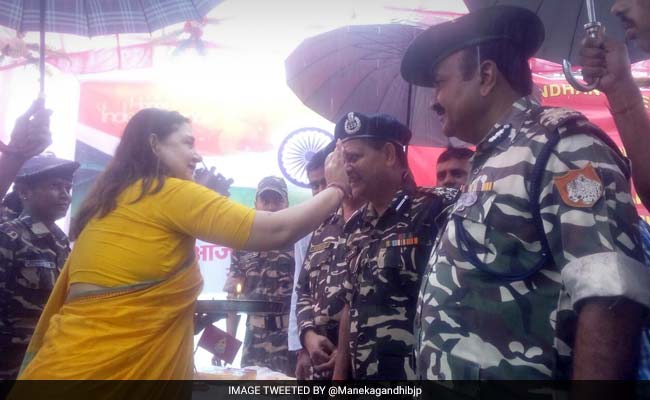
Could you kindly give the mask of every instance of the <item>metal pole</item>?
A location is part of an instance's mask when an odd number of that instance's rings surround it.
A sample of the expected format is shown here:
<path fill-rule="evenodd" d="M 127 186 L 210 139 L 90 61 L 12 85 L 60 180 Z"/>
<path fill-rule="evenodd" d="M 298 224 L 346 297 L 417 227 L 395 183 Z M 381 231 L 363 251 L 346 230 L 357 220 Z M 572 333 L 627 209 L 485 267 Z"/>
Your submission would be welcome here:
<path fill-rule="evenodd" d="M 39 24 L 40 32 L 39 60 L 40 86 L 40 92 L 39 96 L 43 97 L 44 95 L 45 64 L 45 24 L 46 4 L 46 0 L 40 0 L 40 26 Z"/>
<path fill-rule="evenodd" d="M 412 105 L 413 101 L 412 100 L 412 93 L 413 85 L 409 83 L 408 90 L 407 110 L 406 111 L 406 126 L 410 129 L 411 129 L 411 125 Z M 407 161 L 408 159 L 408 153 L 409 147 L 407 144 L 405 147 L 405 154 Z"/>

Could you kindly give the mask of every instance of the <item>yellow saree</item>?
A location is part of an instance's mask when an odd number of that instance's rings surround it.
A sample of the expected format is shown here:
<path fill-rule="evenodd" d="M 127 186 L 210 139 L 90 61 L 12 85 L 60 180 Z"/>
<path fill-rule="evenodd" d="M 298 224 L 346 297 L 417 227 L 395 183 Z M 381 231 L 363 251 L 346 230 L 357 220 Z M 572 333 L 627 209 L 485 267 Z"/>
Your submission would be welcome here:
<path fill-rule="evenodd" d="M 64 267 L 32 338 L 24 361 L 19 380 L 109 380 L 175 380 L 192 379 L 193 369 L 193 320 L 195 300 L 200 292 L 203 281 L 197 264 L 194 260 L 189 267 L 182 268 L 162 281 L 146 283 L 81 297 L 65 302 L 68 285 L 68 264 Z"/>

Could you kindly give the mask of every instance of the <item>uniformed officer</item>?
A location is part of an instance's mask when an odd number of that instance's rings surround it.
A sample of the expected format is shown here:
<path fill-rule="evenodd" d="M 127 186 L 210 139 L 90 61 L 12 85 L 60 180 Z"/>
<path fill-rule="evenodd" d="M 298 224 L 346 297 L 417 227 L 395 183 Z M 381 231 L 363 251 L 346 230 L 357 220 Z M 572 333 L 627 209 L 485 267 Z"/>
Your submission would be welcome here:
<path fill-rule="evenodd" d="M 247 329 L 241 362 L 241 366 L 262 366 L 292 376 L 295 370 L 295 360 L 289 359 L 288 344 L 289 309 L 293 287 L 294 263 L 293 245 L 291 248 L 260 252 L 234 251 L 224 290 L 232 296 L 237 294 L 237 284 L 241 285 L 240 297 L 245 299 L 283 302 L 286 313 L 271 315 L 261 315 L 249 314 L 247 321 Z M 288 194 L 286 182 L 280 177 L 270 176 L 262 179 L 258 186 L 255 204 L 257 210 L 274 212 L 288 207 Z M 229 333 L 235 335 L 236 323 L 234 328 L 228 327 Z"/>
<path fill-rule="evenodd" d="M 339 323 L 342 311 L 345 304 L 346 292 L 350 290 L 347 275 L 345 236 L 343 232 L 344 224 L 364 202 L 359 197 L 348 197 L 343 200 L 341 207 L 314 232 L 300 274 L 296 289 L 297 295 L 297 319 L 301 341 L 311 360 L 313 379 L 331 379 L 334 368 L 338 339 Z M 331 146 L 320 151 L 323 161 L 334 148 L 334 141 Z"/>
<path fill-rule="evenodd" d="M 27 161 L 19 171 L 15 181 L 15 192 L 20 199 L 22 210 L 18 218 L 0 224 L 0 355 L 0 379 L 15 379 L 31 336 L 41 313 L 70 250 L 67 236 L 54 222 L 66 215 L 71 199 L 70 195 L 73 174 L 80 165 L 76 162 L 45 156 L 37 156 Z"/>
<path fill-rule="evenodd" d="M 544 27 L 535 13 L 516 7 L 501 6 L 481 9 L 450 22 L 431 27 L 413 41 L 402 59 L 402 76 L 412 84 L 434 87 L 434 109 L 440 117 L 444 133 L 477 145 L 470 177 L 433 252 L 420 291 L 416 316 L 418 377 L 433 379 L 617 379 L 634 377 L 642 315 L 650 303 L 650 274 L 643 268 L 636 213 L 630 192 L 628 163 L 602 131 L 577 112 L 563 109 L 542 108 L 528 97 L 533 83 L 528 60 L 539 49 L 544 37 Z"/>
<path fill-rule="evenodd" d="M 351 111 L 336 125 L 335 136 L 343 142 L 345 164 L 353 195 L 367 199 L 368 203 L 359 209 L 345 225 L 348 272 L 348 284 L 352 289 L 348 300 L 350 308 L 349 317 L 350 323 L 348 344 L 352 376 L 356 379 L 378 379 L 393 380 L 414 378 L 413 346 L 414 342 L 413 321 L 418 290 L 423 272 L 437 232 L 436 219 L 455 198 L 457 190 L 451 188 L 429 189 L 416 187 L 409 171 L 404 146 L 408 145 L 411 135 L 410 130 L 391 116 L 380 114 L 371 116 Z M 343 332 L 341 338 L 348 334 Z"/>

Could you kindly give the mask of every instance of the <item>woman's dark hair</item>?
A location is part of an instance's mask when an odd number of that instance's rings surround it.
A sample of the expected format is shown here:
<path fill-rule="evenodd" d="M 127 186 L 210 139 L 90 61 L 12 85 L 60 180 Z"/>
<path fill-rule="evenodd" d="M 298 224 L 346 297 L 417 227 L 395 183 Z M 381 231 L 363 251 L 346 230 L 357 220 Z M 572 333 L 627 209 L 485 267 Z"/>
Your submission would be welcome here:
<path fill-rule="evenodd" d="M 112 159 L 102 173 L 97 179 L 82 203 L 79 210 L 71 224 L 70 235 L 73 240 L 77 238 L 89 221 L 94 217 L 102 218 L 116 208 L 117 197 L 122 193 L 124 189 L 142 178 L 142 183 L 140 195 L 134 202 L 141 200 L 146 195 L 156 193 L 162 189 L 167 171 L 153 151 L 150 141 L 150 135 L 155 134 L 159 140 L 163 140 L 178 129 L 180 125 L 191 121 L 177 112 L 153 108 L 147 108 L 139 111 L 130 119 L 125 128 L 120 142 Z"/>

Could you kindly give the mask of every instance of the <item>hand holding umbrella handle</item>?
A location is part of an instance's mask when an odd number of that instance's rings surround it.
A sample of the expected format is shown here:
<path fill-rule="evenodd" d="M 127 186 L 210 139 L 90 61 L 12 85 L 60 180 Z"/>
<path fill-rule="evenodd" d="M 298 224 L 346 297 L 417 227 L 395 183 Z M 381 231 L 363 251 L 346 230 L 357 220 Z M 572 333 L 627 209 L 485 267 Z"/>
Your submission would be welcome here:
<path fill-rule="evenodd" d="M 563 62 L 563 72 L 569 84 L 578 91 L 587 92 L 594 90 L 599 84 L 599 78 L 590 84 L 588 84 L 581 82 L 573 75 L 571 63 L 566 58 Z M 588 23 L 584 25 L 584 29 L 586 30 L 589 37 L 596 40 L 601 27 L 601 23 L 597 21 L 595 11 L 594 0 L 585 0 L 588 16 Z"/>

